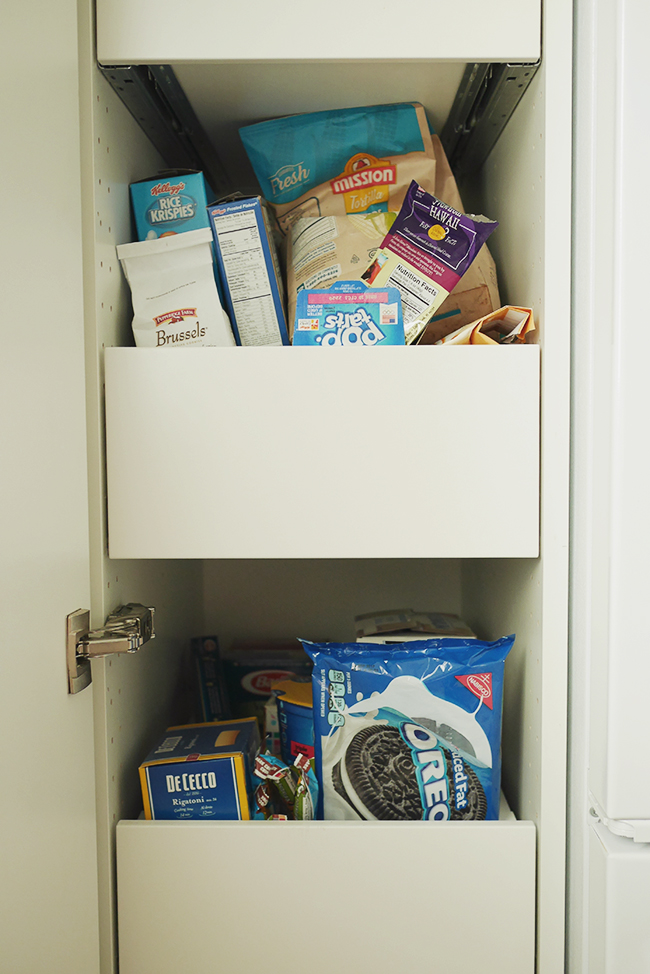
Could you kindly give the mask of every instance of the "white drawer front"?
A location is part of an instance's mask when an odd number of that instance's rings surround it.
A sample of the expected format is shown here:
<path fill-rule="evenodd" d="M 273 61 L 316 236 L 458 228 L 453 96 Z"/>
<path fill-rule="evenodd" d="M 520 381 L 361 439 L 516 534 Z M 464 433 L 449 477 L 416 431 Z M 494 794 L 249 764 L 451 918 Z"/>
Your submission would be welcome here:
<path fill-rule="evenodd" d="M 379 6 L 333 0 L 324 5 L 307 0 L 300 5 L 284 0 L 269 5 L 260 0 L 248 0 L 243 4 L 218 4 L 205 0 L 185 0 L 182 13 L 168 0 L 97 0 L 97 39 L 100 64 L 146 63 L 167 63 L 175 61 L 286 59 L 378 59 L 413 58 L 480 61 L 534 61 L 540 57 L 541 0 L 464 0 L 463 4 L 431 0 L 404 0 L 398 5 Z"/>
<path fill-rule="evenodd" d="M 119 558 L 532 557 L 538 554 L 539 347 L 433 347 L 366 350 L 287 348 L 185 349 L 171 352 L 152 349 L 114 348 L 106 350 L 106 404 L 110 555 Z"/>
<path fill-rule="evenodd" d="M 532 974 L 534 967 L 535 863 L 535 828 L 531 822 L 449 823 L 439 827 L 424 823 L 189 823 L 140 821 L 119 823 L 117 831 L 120 974 L 179 974 L 243 974 L 280 968 L 287 974 L 393 974 L 400 971 L 443 971 L 447 974 Z"/>

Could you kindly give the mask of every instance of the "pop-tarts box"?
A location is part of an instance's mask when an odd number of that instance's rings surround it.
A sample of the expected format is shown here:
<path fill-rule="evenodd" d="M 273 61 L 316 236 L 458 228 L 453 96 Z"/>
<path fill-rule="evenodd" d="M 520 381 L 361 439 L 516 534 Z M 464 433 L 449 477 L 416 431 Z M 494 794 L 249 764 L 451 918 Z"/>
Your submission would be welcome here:
<path fill-rule="evenodd" d="M 213 234 L 217 264 L 224 291 L 226 307 L 237 343 L 244 346 L 290 345 L 284 309 L 284 292 L 278 257 L 266 203 L 260 196 L 237 196 L 213 203 L 207 210 Z"/>
<path fill-rule="evenodd" d="M 207 192 L 203 172 L 188 170 L 170 170 L 159 173 L 155 178 L 146 179 L 130 184 L 130 190 L 132 207 L 138 241 L 153 239 L 170 234 L 205 228 L 210 226 L 207 214 Z"/>
<path fill-rule="evenodd" d="M 251 819 L 252 773 L 255 757 L 260 745 L 259 729 L 255 717 L 232 721 L 223 721 L 168 727 L 164 737 L 142 763 L 139 770 L 146 819 L 201 819 L 246 820 Z"/>
<path fill-rule="evenodd" d="M 305 288 L 298 292 L 293 337 L 293 345 L 340 346 L 405 345 L 401 297 L 400 292 L 394 287 L 369 288 L 361 281 L 340 281 L 323 290 Z"/>

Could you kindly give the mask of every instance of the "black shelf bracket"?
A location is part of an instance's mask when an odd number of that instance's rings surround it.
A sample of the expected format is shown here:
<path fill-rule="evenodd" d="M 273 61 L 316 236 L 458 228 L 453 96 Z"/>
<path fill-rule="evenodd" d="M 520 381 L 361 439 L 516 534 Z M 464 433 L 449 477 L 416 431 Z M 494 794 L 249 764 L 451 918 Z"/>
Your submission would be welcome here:
<path fill-rule="evenodd" d="M 220 198 L 234 191 L 221 160 L 212 143 L 202 127 L 171 66 L 167 65 L 110 66 L 98 64 L 100 71 L 166 162 L 169 168 L 195 169 L 203 172 L 215 198 Z"/>
<path fill-rule="evenodd" d="M 482 63 L 468 64 L 465 71 L 450 113 L 441 133 L 441 140 L 454 174 L 459 178 L 479 169 L 496 143 L 537 71 L 541 61 L 528 64 L 498 64 Z"/>

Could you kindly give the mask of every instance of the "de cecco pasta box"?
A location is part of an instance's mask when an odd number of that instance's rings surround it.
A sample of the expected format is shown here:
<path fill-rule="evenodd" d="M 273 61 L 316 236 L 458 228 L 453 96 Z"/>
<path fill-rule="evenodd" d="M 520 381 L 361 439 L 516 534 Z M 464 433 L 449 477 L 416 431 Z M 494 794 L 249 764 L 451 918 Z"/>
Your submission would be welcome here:
<path fill-rule="evenodd" d="M 146 819 L 202 819 L 247 820 L 251 818 L 251 775 L 260 741 L 258 725 L 254 717 L 239 720 L 204 723 L 168 727 L 163 739 L 141 764 L 139 771 Z"/>

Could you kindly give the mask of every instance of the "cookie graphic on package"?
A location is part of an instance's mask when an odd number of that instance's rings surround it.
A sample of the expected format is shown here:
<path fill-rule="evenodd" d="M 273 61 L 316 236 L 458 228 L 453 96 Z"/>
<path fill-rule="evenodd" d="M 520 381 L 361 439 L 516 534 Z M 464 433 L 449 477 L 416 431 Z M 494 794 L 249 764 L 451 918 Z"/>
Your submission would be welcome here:
<path fill-rule="evenodd" d="M 421 820 L 425 815 L 411 748 L 404 740 L 398 728 L 390 725 L 366 726 L 353 736 L 343 757 L 332 769 L 332 784 L 335 790 L 354 810 L 363 819 L 388 821 Z M 484 819 L 487 811 L 487 802 L 483 789 L 475 772 L 458 754 L 453 754 L 448 748 L 441 747 L 446 763 L 447 781 L 459 780 L 463 783 L 459 792 L 452 786 L 450 790 L 449 819 L 454 820 L 466 819 L 471 820 Z M 457 794 L 463 797 L 458 801 L 463 807 L 456 807 Z"/>

